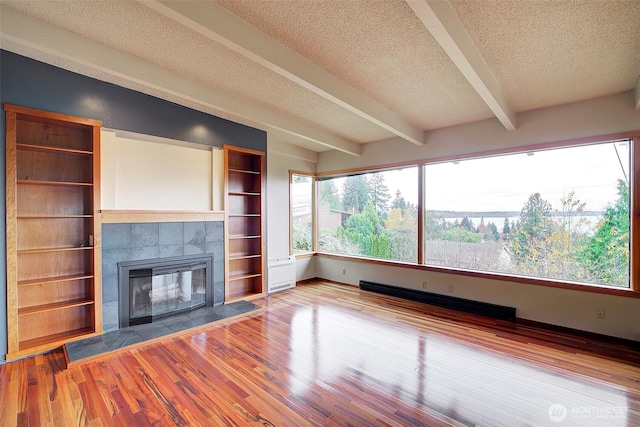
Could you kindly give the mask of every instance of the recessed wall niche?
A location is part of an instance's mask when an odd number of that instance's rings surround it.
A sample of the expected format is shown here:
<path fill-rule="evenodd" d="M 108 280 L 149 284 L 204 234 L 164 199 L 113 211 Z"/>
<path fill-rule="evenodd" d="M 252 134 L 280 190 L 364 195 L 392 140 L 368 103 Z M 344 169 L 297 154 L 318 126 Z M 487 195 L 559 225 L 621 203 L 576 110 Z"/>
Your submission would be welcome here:
<path fill-rule="evenodd" d="M 102 182 L 101 193 L 103 210 L 152 210 L 219 211 L 223 209 L 224 165 L 224 158 L 222 150 L 209 146 L 119 131 L 102 130 L 101 170 Z"/>

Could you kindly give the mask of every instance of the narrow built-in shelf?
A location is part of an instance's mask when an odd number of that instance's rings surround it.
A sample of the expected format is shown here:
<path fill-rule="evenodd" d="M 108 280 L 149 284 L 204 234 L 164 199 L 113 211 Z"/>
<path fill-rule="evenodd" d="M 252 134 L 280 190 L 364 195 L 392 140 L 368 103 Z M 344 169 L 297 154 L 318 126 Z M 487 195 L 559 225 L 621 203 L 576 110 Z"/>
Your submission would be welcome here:
<path fill-rule="evenodd" d="M 26 286 L 55 283 L 66 282 L 88 279 L 92 279 L 94 277 L 93 274 L 81 274 L 79 275 L 73 275 L 65 276 L 51 277 L 39 279 L 35 279 L 23 280 L 17 282 L 18 286 Z"/>
<path fill-rule="evenodd" d="M 231 303 L 239 301 L 247 301 L 249 300 L 261 298 L 263 296 L 263 292 L 238 292 L 236 293 L 231 293 L 229 296 L 228 303 Z"/>
<path fill-rule="evenodd" d="M 66 342 L 102 333 L 101 275 L 99 275 L 101 230 L 99 207 L 100 173 L 100 121 L 8 104 L 4 104 L 5 116 L 6 165 L 7 283 L 7 346 L 6 361 L 50 350 Z M 97 246 L 83 246 L 85 239 L 88 244 L 92 235 Z"/>
<path fill-rule="evenodd" d="M 262 237 L 259 235 L 232 235 L 228 237 L 230 238 L 228 239 L 257 239 Z"/>
<path fill-rule="evenodd" d="M 85 337 L 94 332 L 93 326 L 79 329 L 67 331 L 60 333 L 48 335 L 46 336 L 28 340 L 20 341 L 19 346 L 20 351 L 27 351 L 35 352 L 39 350 L 54 347 L 54 344 L 62 344 L 70 341 L 76 338 Z"/>
<path fill-rule="evenodd" d="M 89 214 L 75 215 L 66 214 L 64 215 L 17 215 L 17 219 L 74 219 L 93 218 L 93 215 Z"/>
<path fill-rule="evenodd" d="M 232 192 L 227 193 L 231 196 L 261 196 L 261 193 L 253 192 L 239 192 L 236 191 Z"/>
<path fill-rule="evenodd" d="M 229 172 L 242 173 L 249 174 L 260 175 L 261 172 L 259 171 L 252 170 L 240 169 L 228 168 Z"/>
<path fill-rule="evenodd" d="M 26 307 L 18 309 L 18 315 L 23 316 L 57 310 L 64 309 L 81 306 L 94 304 L 94 301 L 89 299 L 77 299 L 75 300 L 63 301 L 35 306 Z"/>
<path fill-rule="evenodd" d="M 261 256 L 261 254 L 246 255 L 247 254 L 230 254 L 229 257 L 230 260 L 248 259 L 255 258 L 260 258 Z"/>
<path fill-rule="evenodd" d="M 226 241 L 225 278 L 228 285 L 225 290 L 225 301 L 253 298 L 257 298 L 265 295 L 264 256 L 265 249 L 264 242 L 264 232 L 265 226 L 263 214 L 265 210 L 264 191 L 264 152 L 225 145 L 225 200 L 227 208 L 225 228 Z"/>
<path fill-rule="evenodd" d="M 246 273 L 244 274 L 230 275 L 229 278 L 230 281 L 235 281 L 239 280 L 248 279 L 256 277 L 259 277 L 263 274 L 259 273 Z"/>
<path fill-rule="evenodd" d="M 17 251 L 18 255 L 25 254 L 45 253 L 58 252 L 73 251 L 92 250 L 94 246 L 85 246 L 79 247 L 76 246 L 72 247 L 49 248 L 31 249 L 23 249 Z"/>
<path fill-rule="evenodd" d="M 64 148 L 46 146 L 27 144 L 19 143 L 15 145 L 17 149 L 24 150 L 42 152 L 49 152 L 66 154 L 83 155 L 93 155 L 93 152 L 89 151 Z"/>
<path fill-rule="evenodd" d="M 57 181 L 35 180 L 28 180 L 18 179 L 16 184 L 37 185 L 63 186 L 74 186 L 93 187 L 92 183 L 77 182 Z"/>

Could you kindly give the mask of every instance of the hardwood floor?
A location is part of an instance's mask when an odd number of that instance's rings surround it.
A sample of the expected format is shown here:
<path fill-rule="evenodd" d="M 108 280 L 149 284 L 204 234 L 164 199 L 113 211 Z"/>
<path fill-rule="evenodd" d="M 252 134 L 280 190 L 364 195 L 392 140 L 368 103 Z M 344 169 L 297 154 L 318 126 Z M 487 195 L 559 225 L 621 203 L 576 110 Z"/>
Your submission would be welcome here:
<path fill-rule="evenodd" d="M 264 308 L 237 319 L 217 323 L 204 330 L 124 350 L 66 368 L 61 350 L 0 366 L 0 426 L 26 425 L 37 426 L 144 426 L 234 425 L 278 426 L 335 425 L 372 426 L 439 425 L 520 426 L 640 426 L 640 355 L 622 345 L 609 344 L 489 319 L 366 292 L 350 286 L 319 282 L 303 285 L 256 302 Z"/>

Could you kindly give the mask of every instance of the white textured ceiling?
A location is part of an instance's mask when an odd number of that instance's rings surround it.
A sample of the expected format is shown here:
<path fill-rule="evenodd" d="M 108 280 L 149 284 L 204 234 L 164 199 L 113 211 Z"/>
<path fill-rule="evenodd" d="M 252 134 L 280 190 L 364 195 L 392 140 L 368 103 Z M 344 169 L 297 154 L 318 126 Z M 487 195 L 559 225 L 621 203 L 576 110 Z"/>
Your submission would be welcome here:
<path fill-rule="evenodd" d="M 102 1 L 2 1 L 1 48 L 269 131 L 271 140 L 318 152 L 334 149 L 357 154 L 365 143 L 398 136 L 410 144 L 422 144 L 423 131 L 496 117 L 508 128 L 517 127 L 517 113 L 529 110 L 613 94 L 633 89 L 640 73 L 640 0 L 597 1 L 583 0 L 518 1 L 508 0 L 452 0 L 445 2 L 426 0 L 228 0 L 192 2 L 108 0 Z M 143 68 L 153 74 L 143 78 L 134 72 Z"/>

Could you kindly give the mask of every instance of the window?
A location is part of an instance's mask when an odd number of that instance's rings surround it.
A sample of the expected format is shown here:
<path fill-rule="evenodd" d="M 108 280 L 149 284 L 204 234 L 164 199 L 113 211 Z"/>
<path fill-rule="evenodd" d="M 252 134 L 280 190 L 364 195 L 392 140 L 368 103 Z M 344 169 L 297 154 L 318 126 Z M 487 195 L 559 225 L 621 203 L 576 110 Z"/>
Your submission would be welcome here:
<path fill-rule="evenodd" d="M 640 291 L 640 285 L 632 285 L 640 273 L 632 267 L 640 261 L 640 238 L 637 231 L 640 227 L 640 197 L 637 186 L 640 154 L 636 148 L 640 138 L 560 144 L 553 143 L 523 148 L 519 152 L 479 154 L 469 158 L 426 160 L 414 165 L 358 172 L 342 171 L 334 175 L 317 177 L 317 250 L 322 253 L 359 257 L 372 262 L 379 260 L 414 264 L 414 268 L 455 270 L 463 274 L 497 277 L 517 281 L 555 286 L 592 285 L 598 292 L 613 293 L 629 289 Z"/>
<path fill-rule="evenodd" d="M 314 183 L 313 176 L 297 173 L 290 173 L 290 192 L 292 235 L 292 253 L 301 253 L 313 251 L 313 188 Z"/>
<path fill-rule="evenodd" d="M 425 197 L 424 262 L 428 265 L 465 269 L 607 286 L 630 287 L 630 186 L 631 144 L 629 140 L 610 142 L 425 165 L 424 175 Z"/>
<path fill-rule="evenodd" d="M 417 263 L 418 231 L 418 189 L 418 169 L 416 166 L 340 177 L 320 178 L 318 185 L 318 250 L 325 252 L 407 262 Z"/>

